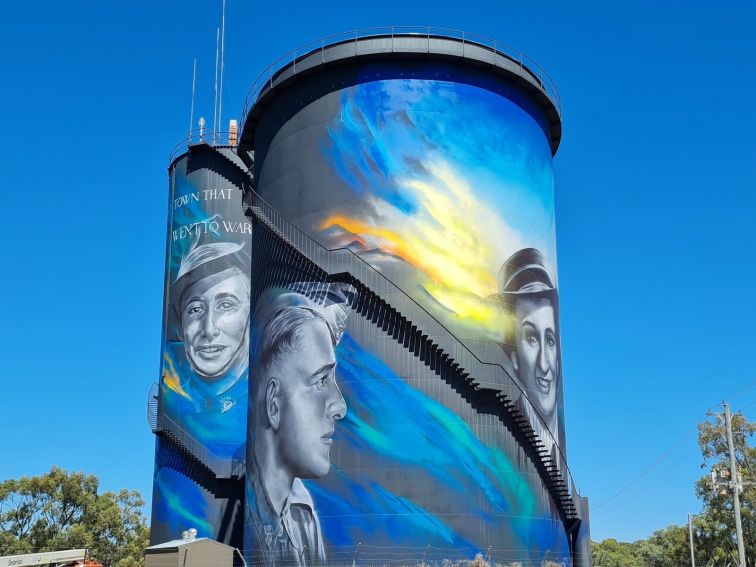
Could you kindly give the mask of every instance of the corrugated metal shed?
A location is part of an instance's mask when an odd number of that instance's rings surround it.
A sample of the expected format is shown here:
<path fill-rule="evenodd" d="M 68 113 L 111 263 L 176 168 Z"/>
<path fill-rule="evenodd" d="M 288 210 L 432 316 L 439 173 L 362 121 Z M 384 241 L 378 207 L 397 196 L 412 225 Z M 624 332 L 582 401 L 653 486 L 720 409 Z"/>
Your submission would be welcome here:
<path fill-rule="evenodd" d="M 158 544 L 145 549 L 145 567 L 205 567 L 210 565 L 220 567 L 232 567 L 234 548 L 207 538 L 199 538 L 191 541 L 180 539 Z"/>

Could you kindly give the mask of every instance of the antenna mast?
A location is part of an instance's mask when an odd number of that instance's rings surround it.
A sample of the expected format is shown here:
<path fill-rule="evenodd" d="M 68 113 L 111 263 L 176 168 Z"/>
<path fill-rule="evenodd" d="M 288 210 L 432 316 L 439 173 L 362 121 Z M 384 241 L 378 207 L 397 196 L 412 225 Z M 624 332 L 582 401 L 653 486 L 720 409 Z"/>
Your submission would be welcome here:
<path fill-rule="evenodd" d="M 190 112 L 189 129 L 188 134 L 189 144 L 192 140 L 193 117 L 195 98 L 196 72 L 196 68 L 197 60 L 195 57 L 193 67 L 192 92 Z"/>
<path fill-rule="evenodd" d="M 213 135 L 217 130 L 217 111 L 218 89 L 218 62 L 219 52 L 220 30 L 219 28 L 216 28 L 216 47 L 215 70 L 214 102 L 213 127 Z"/>
<path fill-rule="evenodd" d="M 222 0 L 222 13 L 221 32 L 220 55 L 220 87 L 218 101 L 218 125 L 219 129 L 223 129 L 222 114 L 223 79 L 224 65 L 224 54 L 225 32 L 225 20 L 226 0 Z"/>

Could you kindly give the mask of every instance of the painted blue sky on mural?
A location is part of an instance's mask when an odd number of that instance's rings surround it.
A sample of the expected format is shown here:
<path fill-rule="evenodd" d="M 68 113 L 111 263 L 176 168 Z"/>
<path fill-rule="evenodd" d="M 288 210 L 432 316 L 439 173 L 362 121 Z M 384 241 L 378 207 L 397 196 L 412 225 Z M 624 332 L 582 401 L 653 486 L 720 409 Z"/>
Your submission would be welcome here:
<path fill-rule="evenodd" d="M 537 114 L 517 104 L 520 92 L 507 93 L 512 99 L 478 86 L 444 80 L 396 78 L 364 82 L 344 90 L 340 96 L 340 112 L 329 123 L 320 145 L 326 163 L 356 198 L 334 205 L 313 226 L 327 245 L 356 247 L 363 257 L 462 335 L 503 341 L 501 316 L 488 299 L 499 291 L 497 277 L 505 260 L 518 250 L 531 247 L 542 251 L 552 279 L 556 281 L 556 253 L 551 152 Z"/>
<path fill-rule="evenodd" d="M 305 482 L 312 495 L 326 538 L 332 547 L 353 546 L 363 540 L 378 545 L 416 545 L 419 541 L 437 548 L 448 558 L 449 549 L 483 551 L 487 545 L 475 538 L 486 532 L 485 525 L 520 553 L 512 556 L 522 558 L 532 552 L 532 558 L 542 558 L 545 550 L 564 551 L 569 549 L 560 520 L 551 516 L 538 495 L 543 493 L 538 479 L 523 473 L 501 445 L 484 443 L 469 424 L 444 405 L 421 392 L 364 348 L 347 331 L 337 349 L 337 379 L 348 408 L 345 418 L 337 424 L 333 442 L 346 445 L 361 465 L 355 469 L 341 467 L 335 462 L 327 478 Z M 399 470 L 401 476 L 391 478 Z"/>
<path fill-rule="evenodd" d="M 510 253 L 521 247 L 530 246 L 540 249 L 551 259 L 555 258 L 553 183 L 550 149 L 540 125 L 531 115 L 515 103 L 483 88 L 440 80 L 406 79 L 367 82 L 343 91 L 341 117 L 329 127 L 330 136 L 323 151 L 348 185 L 356 191 L 381 199 L 410 216 L 422 208 L 423 195 L 402 190 L 402 180 L 419 179 L 431 183 L 435 181 L 433 167 L 440 162 L 447 165 L 457 177 L 464 180 L 483 206 L 499 211 L 521 242 L 509 244 Z"/>

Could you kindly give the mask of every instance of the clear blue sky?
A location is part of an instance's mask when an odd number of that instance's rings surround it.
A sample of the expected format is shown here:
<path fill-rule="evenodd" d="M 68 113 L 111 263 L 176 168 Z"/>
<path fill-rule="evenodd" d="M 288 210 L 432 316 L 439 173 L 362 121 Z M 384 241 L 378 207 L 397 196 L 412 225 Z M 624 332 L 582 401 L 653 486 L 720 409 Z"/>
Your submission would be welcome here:
<path fill-rule="evenodd" d="M 500 39 L 528 53 L 549 71 L 562 93 L 565 135 L 556 159 L 557 213 L 568 443 L 572 470 L 582 492 L 591 497 L 593 538 L 637 539 L 699 510 L 692 484 L 702 472 L 693 427 L 710 407 L 756 379 L 751 359 L 756 351 L 756 221 L 756 120 L 755 5 L 751 2 L 609 2 L 394 0 L 375 2 L 247 2 L 228 0 L 227 54 L 224 108 L 238 116 L 247 87 L 268 64 L 289 49 L 331 33 L 373 25 L 418 24 L 464 29 Z M 166 219 L 168 153 L 188 127 L 192 59 L 198 57 L 198 113 L 211 116 L 215 28 L 220 18 L 220 1 L 165 1 L 155 2 L 7 2 L 2 6 L 0 117 L 0 188 L 3 236 L 0 337 L 6 356 L 0 368 L 0 479 L 45 472 L 52 464 L 99 474 L 104 489 L 133 488 L 150 497 L 154 440 L 145 421 L 147 389 L 158 377 Z M 755 387 L 732 398 L 732 405 L 756 420 Z M 599 506 L 640 475 L 646 475 L 607 504 Z M 682 437 L 656 468 L 648 468 Z"/>

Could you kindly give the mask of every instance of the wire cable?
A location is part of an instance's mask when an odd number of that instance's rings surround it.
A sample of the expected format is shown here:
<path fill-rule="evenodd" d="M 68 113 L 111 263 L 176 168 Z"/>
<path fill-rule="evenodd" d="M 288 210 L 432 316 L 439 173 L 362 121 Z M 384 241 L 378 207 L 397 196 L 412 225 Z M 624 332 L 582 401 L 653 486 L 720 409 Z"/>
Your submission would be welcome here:
<path fill-rule="evenodd" d="M 650 465 L 614 494 L 596 505 L 592 506 L 592 510 L 596 511 L 626 492 L 646 477 L 664 461 L 669 457 L 674 450 L 694 432 L 698 430 L 698 422 L 684 432 L 682 436 L 679 438 L 654 461 Z M 745 392 L 756 385 L 756 380 L 753 380 L 725 398 L 725 402 Z M 708 416 L 711 411 L 719 405 L 718 403 L 706 410 L 704 414 L 704 419 Z"/>

